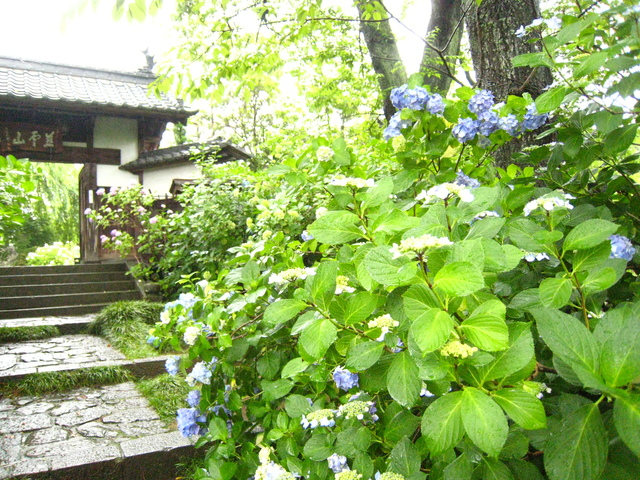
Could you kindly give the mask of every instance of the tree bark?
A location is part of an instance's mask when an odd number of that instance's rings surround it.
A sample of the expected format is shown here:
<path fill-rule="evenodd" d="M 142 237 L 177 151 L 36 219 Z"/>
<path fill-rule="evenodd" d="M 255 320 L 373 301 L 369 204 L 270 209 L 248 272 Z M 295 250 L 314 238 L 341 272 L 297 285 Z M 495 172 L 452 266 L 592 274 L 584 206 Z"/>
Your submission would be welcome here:
<path fill-rule="evenodd" d="M 551 71 L 545 67 L 530 68 L 526 67 L 513 68 L 512 58 L 521 54 L 540 51 L 539 43 L 527 43 L 524 38 L 515 37 L 515 31 L 522 25 L 529 25 L 536 18 L 540 18 L 539 0 L 484 0 L 478 8 L 474 3 L 466 18 L 472 57 L 478 88 L 491 90 L 498 101 L 506 99 L 508 95 L 521 95 L 527 91 L 534 99 L 543 92 L 545 87 L 552 83 Z M 503 167 L 511 163 L 513 154 L 524 147 L 533 143 L 535 135 L 527 134 L 504 145 L 495 154 L 496 165 Z"/>
<path fill-rule="evenodd" d="M 458 55 L 460 51 L 460 47 L 464 25 L 462 0 L 431 0 L 431 14 L 427 31 L 427 37 L 429 44 L 425 48 L 419 71 L 424 75 L 424 85 L 429 85 L 432 92 L 439 92 L 445 96 L 452 82 L 452 69 L 447 61 L 447 57 Z"/>
<path fill-rule="evenodd" d="M 391 103 L 389 96 L 391 90 L 406 83 L 407 77 L 390 24 L 388 19 L 378 22 L 360 21 L 360 28 L 369 52 L 373 68 L 377 75 L 381 91 L 384 96 L 384 115 L 388 121 L 395 112 L 395 109 Z M 355 0 L 360 20 L 365 16 L 365 8 L 367 4 L 377 3 L 377 0 Z"/>

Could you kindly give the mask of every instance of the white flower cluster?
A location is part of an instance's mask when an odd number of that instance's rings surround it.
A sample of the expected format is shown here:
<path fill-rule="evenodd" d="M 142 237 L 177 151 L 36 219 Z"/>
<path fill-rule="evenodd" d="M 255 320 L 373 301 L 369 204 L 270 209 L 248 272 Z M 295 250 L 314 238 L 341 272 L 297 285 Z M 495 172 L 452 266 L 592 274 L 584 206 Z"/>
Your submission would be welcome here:
<path fill-rule="evenodd" d="M 534 210 L 541 207 L 547 211 L 551 211 L 557 208 L 566 208 L 570 210 L 574 208 L 568 201 L 576 198 L 571 195 L 557 192 L 551 194 L 545 195 L 535 200 L 528 202 L 525 206 L 523 210 L 524 215 L 527 216 L 531 214 Z"/>
<path fill-rule="evenodd" d="M 336 284 L 335 295 L 339 295 L 345 292 L 348 293 L 353 293 L 355 290 L 355 288 L 348 285 L 348 277 L 342 275 L 338 275 L 336 279 Z"/>
<path fill-rule="evenodd" d="M 333 159 L 334 151 L 330 147 L 324 146 L 320 146 L 316 152 L 316 158 L 321 162 L 325 162 L 329 161 Z"/>
<path fill-rule="evenodd" d="M 281 466 L 272 461 L 269 461 L 269 456 L 272 451 L 268 448 L 262 448 L 259 454 L 259 456 L 261 463 L 255 473 L 254 480 L 295 480 L 296 476 L 289 472 Z"/>
<path fill-rule="evenodd" d="M 376 340 L 380 342 L 384 340 L 385 335 L 393 328 L 399 326 L 399 322 L 395 320 L 388 314 L 384 314 L 368 322 L 368 328 L 381 328 L 381 335 Z"/>
<path fill-rule="evenodd" d="M 365 414 L 370 413 L 373 421 L 377 421 L 378 417 L 375 413 L 376 410 L 374 402 L 370 401 L 352 401 L 348 403 L 340 406 L 338 410 L 337 416 L 344 417 L 345 419 L 356 418 L 363 421 Z"/>
<path fill-rule="evenodd" d="M 292 268 L 279 273 L 270 275 L 268 282 L 270 284 L 283 285 L 298 279 L 304 280 L 309 276 L 316 275 L 316 270 L 313 268 Z"/>
<path fill-rule="evenodd" d="M 457 340 L 454 340 L 442 347 L 440 353 L 444 356 L 451 356 L 459 358 L 466 358 L 472 355 L 479 349 L 470 345 L 464 344 Z"/>
<path fill-rule="evenodd" d="M 474 199 L 474 195 L 468 187 L 454 183 L 442 183 L 444 184 L 437 185 L 427 190 L 423 190 L 416 198 L 417 201 L 424 200 L 425 203 L 430 203 L 434 197 L 444 200 L 453 195 L 458 196 L 462 202 L 472 202 Z"/>
<path fill-rule="evenodd" d="M 544 260 L 548 260 L 550 259 L 547 253 L 541 252 L 538 253 L 534 252 L 522 252 L 524 253 L 524 257 L 523 258 L 528 262 L 540 261 Z"/>
<path fill-rule="evenodd" d="M 201 333 L 201 329 L 199 327 L 195 326 L 190 326 L 186 328 L 183 339 L 186 344 L 192 346 L 194 345 L 198 337 Z"/>
<path fill-rule="evenodd" d="M 446 237 L 436 237 L 430 234 L 426 234 L 420 237 L 412 237 L 402 240 L 399 245 L 395 243 L 393 245 L 390 249 L 394 259 L 401 257 L 408 254 L 412 257 L 416 256 L 416 254 L 423 253 L 428 249 L 451 245 L 454 244 Z"/>
<path fill-rule="evenodd" d="M 474 221 L 489 217 L 500 217 L 500 215 L 495 211 L 489 211 L 488 210 L 477 213 L 473 219 Z"/>
<path fill-rule="evenodd" d="M 330 185 L 339 186 L 347 186 L 356 188 L 373 187 L 375 186 L 375 181 L 372 179 L 365 179 L 354 177 L 346 177 L 342 175 L 336 175 L 329 183 Z"/>
<path fill-rule="evenodd" d="M 336 424 L 334 419 L 336 412 L 335 410 L 327 409 L 321 409 L 302 416 L 301 424 L 305 429 L 309 428 L 314 429 L 319 426 L 326 427 L 332 427 Z"/>

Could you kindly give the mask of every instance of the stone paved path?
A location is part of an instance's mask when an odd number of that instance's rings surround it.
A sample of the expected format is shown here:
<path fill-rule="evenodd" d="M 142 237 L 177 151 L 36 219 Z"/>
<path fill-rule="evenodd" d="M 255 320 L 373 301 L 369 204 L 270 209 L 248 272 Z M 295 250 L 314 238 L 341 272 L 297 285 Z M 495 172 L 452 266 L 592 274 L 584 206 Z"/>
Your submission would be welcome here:
<path fill-rule="evenodd" d="M 107 341 L 99 337 L 88 335 L 67 335 L 43 340 L 22 342 L 17 343 L 0 345 L 0 378 L 33 373 L 59 370 L 61 365 L 71 368 L 99 366 L 105 362 L 125 359 L 124 355 L 110 346 Z"/>
<path fill-rule="evenodd" d="M 191 443 L 172 428 L 165 426 L 147 400 L 138 392 L 133 383 L 126 383 L 116 385 L 79 389 L 69 392 L 36 397 L 21 397 L 0 399 L 0 480 L 23 474 L 31 475 L 56 470 L 55 478 L 68 478 L 59 474 L 67 469 L 77 478 L 92 478 L 95 473 L 91 468 L 119 468 L 127 470 L 119 476 L 113 470 L 114 478 L 154 478 L 143 473 L 135 474 L 135 468 L 141 468 L 136 457 L 154 452 L 162 454 L 165 449 L 174 453 L 191 448 Z M 80 465 L 86 467 L 83 474 L 71 469 Z"/>

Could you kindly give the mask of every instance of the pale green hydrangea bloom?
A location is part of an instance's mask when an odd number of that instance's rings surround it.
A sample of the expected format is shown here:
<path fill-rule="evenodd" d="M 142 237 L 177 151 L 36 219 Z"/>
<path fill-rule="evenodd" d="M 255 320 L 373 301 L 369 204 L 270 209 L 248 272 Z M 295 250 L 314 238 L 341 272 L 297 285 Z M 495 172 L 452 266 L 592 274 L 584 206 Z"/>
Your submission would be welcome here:
<path fill-rule="evenodd" d="M 347 186 L 356 188 L 373 187 L 375 186 L 375 181 L 372 179 L 365 179 L 354 177 L 346 177 L 342 175 L 337 175 L 329 181 L 330 185 L 339 186 Z"/>
<path fill-rule="evenodd" d="M 398 244 L 394 243 L 390 250 L 393 255 L 393 258 L 396 259 L 406 255 L 407 256 L 414 257 L 419 254 L 423 254 L 427 250 L 431 248 L 436 248 L 454 244 L 446 237 L 436 237 L 430 234 L 426 234 L 420 237 L 411 237 L 403 240 Z"/>
<path fill-rule="evenodd" d="M 355 288 L 348 285 L 348 277 L 342 275 L 338 275 L 336 279 L 336 284 L 335 295 L 339 295 L 344 292 L 351 293 L 355 292 Z"/>
<path fill-rule="evenodd" d="M 320 146 L 316 152 L 316 157 L 320 162 L 324 162 L 331 161 L 333 158 L 334 152 L 330 147 L 324 146 Z"/>
<path fill-rule="evenodd" d="M 389 333 L 392 328 L 399 326 L 399 322 L 395 320 L 388 314 L 384 314 L 368 322 L 368 328 L 381 328 L 381 336 L 376 341 L 383 341 L 386 334 Z"/>
<path fill-rule="evenodd" d="M 343 470 L 343 471 L 335 474 L 335 480 L 360 480 L 362 477 L 362 475 L 357 473 L 355 470 Z"/>
<path fill-rule="evenodd" d="M 471 345 L 464 344 L 457 340 L 454 340 L 443 346 L 440 352 L 442 356 L 451 356 L 459 358 L 466 358 L 470 356 L 475 352 L 479 350 L 477 349 L 479 348 L 470 346 Z"/>
<path fill-rule="evenodd" d="M 313 268 L 294 268 L 283 271 L 277 274 L 273 274 L 269 277 L 268 284 L 283 285 L 298 279 L 303 280 L 308 277 L 316 274 L 316 270 Z"/>
<path fill-rule="evenodd" d="M 355 418 L 359 420 L 363 420 L 366 413 L 371 413 L 372 409 L 374 406 L 374 402 L 370 401 L 353 401 L 341 406 L 340 405 L 337 415 L 346 418 L 344 419 Z"/>

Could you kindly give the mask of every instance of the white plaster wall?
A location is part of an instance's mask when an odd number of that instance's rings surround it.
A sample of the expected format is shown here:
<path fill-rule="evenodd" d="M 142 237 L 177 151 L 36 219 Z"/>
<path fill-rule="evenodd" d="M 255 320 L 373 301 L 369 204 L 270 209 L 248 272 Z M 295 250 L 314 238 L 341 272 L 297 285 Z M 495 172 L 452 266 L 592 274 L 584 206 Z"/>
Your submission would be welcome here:
<path fill-rule="evenodd" d="M 112 117 L 97 117 L 94 130 L 94 148 L 105 148 L 120 149 L 121 153 L 121 165 L 138 159 L 138 129 L 137 120 L 131 119 Z M 138 176 L 125 171 L 119 170 L 118 166 L 112 165 L 97 165 L 97 184 L 101 186 L 119 186 L 128 185 L 132 183 L 137 183 Z"/>
<path fill-rule="evenodd" d="M 201 173 L 199 169 L 196 165 L 179 165 L 181 166 L 169 167 L 161 169 L 143 171 L 143 185 L 147 188 L 156 196 L 162 196 L 168 194 L 173 180 L 176 179 L 195 179 L 200 177 Z"/>

